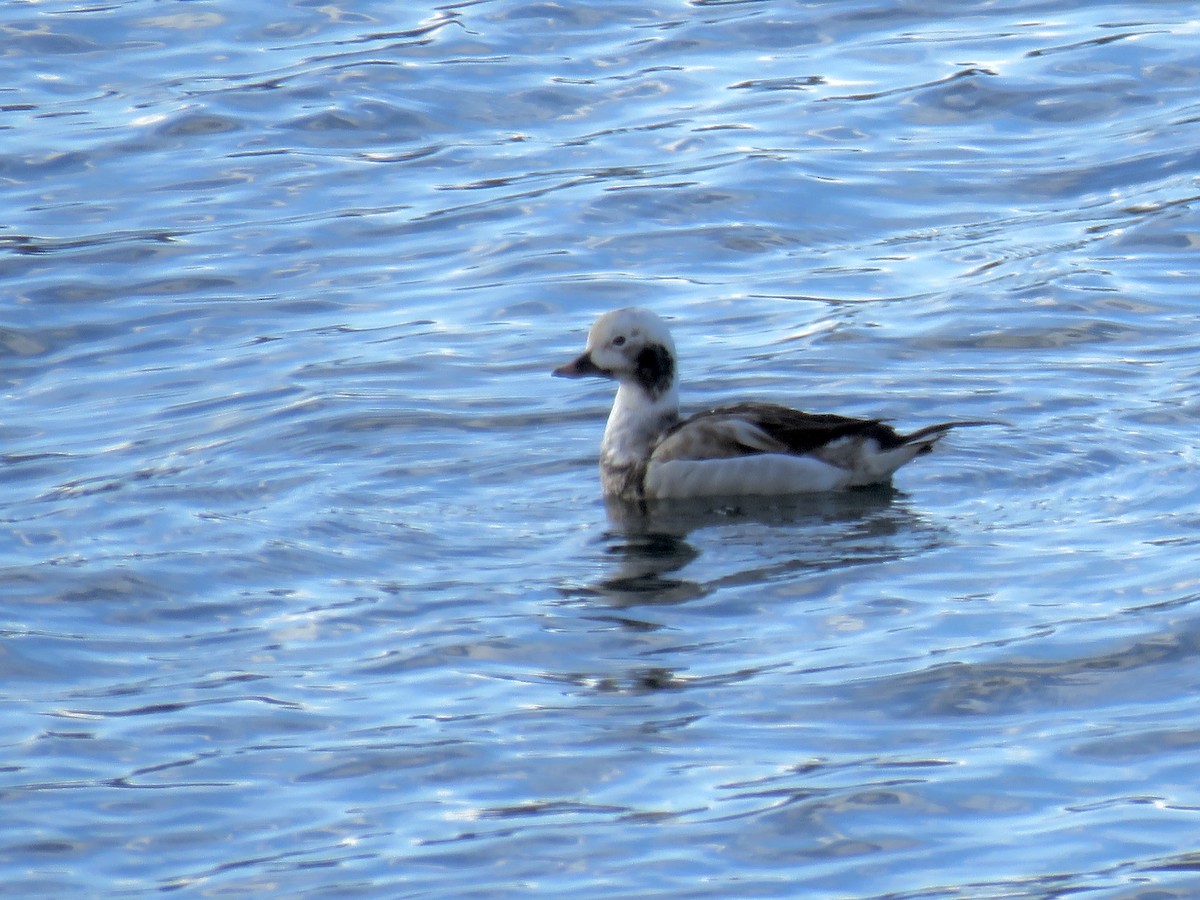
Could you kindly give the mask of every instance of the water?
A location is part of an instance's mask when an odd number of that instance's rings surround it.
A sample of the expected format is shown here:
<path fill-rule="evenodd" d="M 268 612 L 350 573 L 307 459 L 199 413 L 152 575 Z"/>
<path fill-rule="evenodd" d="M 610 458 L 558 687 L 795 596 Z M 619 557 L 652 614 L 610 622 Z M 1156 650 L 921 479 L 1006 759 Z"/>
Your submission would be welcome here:
<path fill-rule="evenodd" d="M 1195 285 L 1200 122 L 1196 8 L 1189 4 L 675 2 L 590 4 L 487 1 L 455 4 L 8 4 L 0 14 L 0 129 L 3 416 L 0 881 L 11 896 L 138 895 L 738 897 L 1190 897 L 1198 893 L 1200 689 Z M 897 476 L 896 489 L 755 505 L 678 507 L 647 520 L 610 519 L 599 496 L 594 461 L 610 388 L 550 380 L 598 312 L 637 302 L 673 319 L 688 407 L 748 396 L 920 425 L 950 418 L 1002 419 L 1006 427 L 965 431 Z"/>

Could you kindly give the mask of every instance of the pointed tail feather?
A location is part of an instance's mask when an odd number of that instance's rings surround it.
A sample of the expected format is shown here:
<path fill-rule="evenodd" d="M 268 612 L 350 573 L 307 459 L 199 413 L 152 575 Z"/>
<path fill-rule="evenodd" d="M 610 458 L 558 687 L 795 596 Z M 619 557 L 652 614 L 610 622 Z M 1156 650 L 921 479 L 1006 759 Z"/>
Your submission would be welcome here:
<path fill-rule="evenodd" d="M 900 436 L 904 445 L 920 445 L 919 453 L 925 453 L 930 451 L 935 443 L 948 432 L 954 428 L 996 425 L 1004 425 L 1002 422 L 986 420 L 964 420 L 937 424 L 925 427 L 906 435 Z"/>

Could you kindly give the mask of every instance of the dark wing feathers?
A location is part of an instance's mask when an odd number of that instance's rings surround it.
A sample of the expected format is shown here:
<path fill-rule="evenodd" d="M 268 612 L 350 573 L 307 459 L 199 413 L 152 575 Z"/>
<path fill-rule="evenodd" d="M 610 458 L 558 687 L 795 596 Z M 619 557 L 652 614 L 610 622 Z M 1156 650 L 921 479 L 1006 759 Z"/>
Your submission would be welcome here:
<path fill-rule="evenodd" d="M 685 441 L 677 447 L 668 439 L 693 425 L 701 427 L 686 432 L 703 440 L 709 433 L 718 434 L 724 446 L 722 453 L 713 446 L 706 446 L 707 456 L 750 455 L 768 452 L 779 452 L 754 443 L 752 434 L 742 433 L 739 441 L 739 428 L 721 426 L 727 422 L 745 422 L 780 445 L 785 452 L 799 455 L 816 453 L 841 438 L 873 439 L 884 452 L 906 445 L 920 444 L 919 455 L 928 452 L 940 437 L 953 428 L 959 427 L 1002 424 L 990 421 L 954 421 L 927 426 L 907 434 L 900 434 L 881 420 L 849 417 L 836 414 L 813 414 L 775 404 L 754 402 L 745 402 L 712 408 L 677 423 L 664 434 L 661 444 L 668 458 L 678 452 L 681 458 L 695 458 L 696 449 Z M 709 421 L 717 427 L 715 431 L 702 427 Z"/>
<path fill-rule="evenodd" d="M 852 418 L 835 414 L 812 414 L 779 405 L 766 403 L 745 402 L 715 408 L 695 415 L 680 423 L 677 428 L 709 418 L 741 418 L 752 422 L 771 437 L 787 447 L 789 452 L 797 454 L 810 453 L 839 438 L 851 436 L 874 438 L 885 451 L 905 444 L 909 438 L 900 435 L 880 420 Z M 746 447 L 746 453 L 762 452 L 759 448 Z"/>

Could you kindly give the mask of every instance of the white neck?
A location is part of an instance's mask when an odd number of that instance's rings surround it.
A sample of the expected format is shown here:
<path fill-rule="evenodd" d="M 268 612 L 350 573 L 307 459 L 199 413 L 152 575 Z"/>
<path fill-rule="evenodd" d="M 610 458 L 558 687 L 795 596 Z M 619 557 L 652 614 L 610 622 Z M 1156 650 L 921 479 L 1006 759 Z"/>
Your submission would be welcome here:
<path fill-rule="evenodd" d="M 678 389 L 674 381 L 660 396 L 652 397 L 639 384 L 621 382 L 604 433 L 601 451 L 602 459 L 606 465 L 622 466 L 644 462 L 653 446 L 663 432 L 678 420 Z"/>

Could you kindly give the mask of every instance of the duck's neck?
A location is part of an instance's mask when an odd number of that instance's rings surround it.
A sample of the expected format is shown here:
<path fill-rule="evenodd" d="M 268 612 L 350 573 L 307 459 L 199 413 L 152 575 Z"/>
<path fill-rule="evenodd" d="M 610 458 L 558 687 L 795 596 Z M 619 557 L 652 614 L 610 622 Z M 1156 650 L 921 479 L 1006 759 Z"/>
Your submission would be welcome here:
<path fill-rule="evenodd" d="M 608 419 L 601 448 L 601 464 L 606 467 L 624 467 L 644 464 L 654 445 L 664 432 L 678 421 L 678 386 L 672 381 L 663 391 L 652 393 L 636 382 L 621 383 Z"/>

